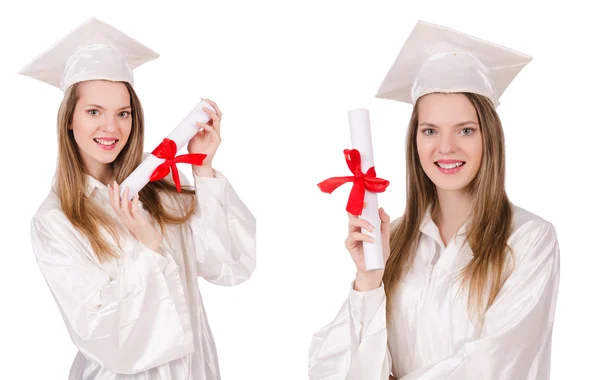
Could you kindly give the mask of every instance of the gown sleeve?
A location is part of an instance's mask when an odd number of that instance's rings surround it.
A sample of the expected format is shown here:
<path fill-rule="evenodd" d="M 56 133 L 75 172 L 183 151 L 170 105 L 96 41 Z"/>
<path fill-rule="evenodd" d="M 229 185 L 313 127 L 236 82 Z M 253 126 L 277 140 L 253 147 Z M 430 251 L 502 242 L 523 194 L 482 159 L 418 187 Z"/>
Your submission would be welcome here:
<path fill-rule="evenodd" d="M 109 275 L 91 256 L 93 252 L 88 242 L 82 238 L 63 214 L 56 209 L 36 214 L 31 221 L 32 246 L 40 269 L 58 305 L 72 340 L 84 356 L 112 372 L 119 374 L 135 374 L 168 362 L 193 352 L 193 338 L 179 270 L 165 244 L 160 247 L 165 256 L 151 250 L 138 241 L 129 252 L 124 252 L 117 275 Z"/>
<path fill-rule="evenodd" d="M 354 290 L 352 285 L 349 296 L 339 312 L 335 320 L 315 333 L 310 344 L 309 353 L 309 379 L 314 380 L 388 380 L 391 368 L 391 360 L 387 344 L 386 315 L 386 299 L 383 286 L 367 292 L 359 292 Z"/>
<path fill-rule="evenodd" d="M 547 222 L 543 225 L 533 226 L 513 248 L 522 258 L 506 281 L 496 299 L 484 316 L 480 332 L 475 338 L 465 340 L 455 348 L 453 353 L 440 361 L 398 377 L 403 380 L 479 380 L 483 379 L 506 380 L 548 380 L 550 376 L 550 356 L 552 329 L 559 283 L 559 247 L 554 227 Z"/>
<path fill-rule="evenodd" d="M 201 177 L 193 174 L 197 203 L 196 211 L 189 221 L 196 253 L 197 274 L 213 284 L 230 286 L 242 283 L 250 277 L 256 266 L 256 219 L 237 194 L 225 176 L 219 172 L 215 170 L 215 178 Z M 188 182 L 184 175 L 180 173 L 181 183 Z"/>

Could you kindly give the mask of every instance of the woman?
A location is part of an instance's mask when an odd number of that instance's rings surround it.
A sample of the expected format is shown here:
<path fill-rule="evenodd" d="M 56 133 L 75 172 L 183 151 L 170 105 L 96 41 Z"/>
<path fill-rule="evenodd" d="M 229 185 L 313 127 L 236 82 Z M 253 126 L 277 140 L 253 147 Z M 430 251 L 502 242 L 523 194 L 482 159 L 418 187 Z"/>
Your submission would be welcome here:
<path fill-rule="evenodd" d="M 202 130 L 189 141 L 188 149 L 191 154 L 207 154 L 201 166 L 193 165 L 195 187 L 178 192 L 170 178 L 148 183 L 130 203 L 127 189 L 121 200 L 119 185 L 142 161 L 144 126 L 142 107 L 133 87 L 132 66 L 157 57 L 148 49 L 110 26 L 92 18 L 25 68 L 22 73 L 38 78 L 53 70 L 61 73 L 60 87 L 65 93 L 58 115 L 58 165 L 52 190 L 32 219 L 32 241 L 38 264 L 57 302 L 72 339 L 79 350 L 70 372 L 70 379 L 220 379 L 216 350 L 198 288 L 197 275 L 218 285 L 235 285 L 249 278 L 255 266 L 255 220 L 224 176 L 212 168 L 212 160 L 220 142 L 221 113 L 215 102 L 209 101 L 215 111 L 205 108 L 212 120 L 206 124 L 197 123 Z M 55 69 L 51 65 L 58 55 L 66 55 Z M 46 67 L 41 75 L 34 67 Z M 60 83 L 54 78 L 46 80 L 51 84 Z"/>
<path fill-rule="evenodd" d="M 515 60 L 522 59 L 521 68 L 530 60 L 526 56 L 446 28 L 420 22 L 415 28 L 380 91 L 378 96 L 415 103 L 406 139 L 407 194 L 405 214 L 393 223 L 385 212 L 380 208 L 385 270 L 365 271 L 362 244 L 375 241 L 368 234 L 375 226 L 350 214 L 346 246 L 357 267 L 356 276 L 348 298 L 334 321 L 314 335 L 309 352 L 309 374 L 311 379 L 388 379 L 419 380 L 512 379 L 537 380 L 549 378 L 552 327 L 559 280 L 559 248 L 553 224 L 509 202 L 504 185 L 504 140 L 501 123 L 495 109 L 499 95 L 511 81 L 490 70 L 486 58 L 514 78 L 517 72 Z M 416 64 L 419 70 L 411 75 L 407 66 Z M 416 51 L 429 50 L 420 59 Z M 394 85 L 388 81 L 395 75 Z M 408 92 L 402 85 L 409 83 Z"/>

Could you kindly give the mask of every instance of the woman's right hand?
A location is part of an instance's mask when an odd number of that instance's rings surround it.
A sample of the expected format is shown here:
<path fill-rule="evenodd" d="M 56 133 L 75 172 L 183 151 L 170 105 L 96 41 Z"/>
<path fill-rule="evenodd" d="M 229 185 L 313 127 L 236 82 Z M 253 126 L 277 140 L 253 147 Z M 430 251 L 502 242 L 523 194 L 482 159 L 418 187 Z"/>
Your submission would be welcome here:
<path fill-rule="evenodd" d="M 136 194 L 131 203 L 129 200 L 129 188 L 125 189 L 122 199 L 121 200 L 119 186 L 116 182 L 109 188 L 109 193 L 111 205 L 123 225 L 134 235 L 136 239 L 150 249 L 162 255 L 160 248 L 162 240 L 162 236 L 160 232 L 141 215 L 139 211 L 139 195 Z"/>
<path fill-rule="evenodd" d="M 368 222 L 348 213 L 349 220 L 348 235 L 345 244 L 357 268 L 356 278 L 354 286 L 354 289 L 358 291 L 367 291 L 380 287 L 383 276 L 383 269 L 379 270 L 366 271 L 364 260 L 364 255 L 363 242 L 373 243 L 375 240 L 368 235 L 360 232 L 362 227 L 373 233 L 374 227 Z M 379 210 L 379 217 L 381 221 L 381 225 L 382 245 L 385 264 L 389 256 L 390 252 L 389 240 L 390 236 L 390 218 L 381 207 Z"/>

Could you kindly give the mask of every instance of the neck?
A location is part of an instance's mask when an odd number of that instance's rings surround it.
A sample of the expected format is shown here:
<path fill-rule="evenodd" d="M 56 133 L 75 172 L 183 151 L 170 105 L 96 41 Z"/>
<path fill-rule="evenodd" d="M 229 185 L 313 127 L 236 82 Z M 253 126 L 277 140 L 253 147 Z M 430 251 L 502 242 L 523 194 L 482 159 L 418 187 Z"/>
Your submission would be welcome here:
<path fill-rule="evenodd" d="M 88 174 L 97 180 L 106 185 L 111 184 L 114 180 L 113 172 L 112 169 L 111 164 L 106 164 L 96 163 L 93 165 L 86 165 L 86 170 Z"/>
<path fill-rule="evenodd" d="M 464 190 L 457 190 L 453 191 L 443 190 L 438 188 L 437 191 L 438 208 L 436 218 L 436 224 L 442 224 L 451 228 L 457 228 L 465 219 L 470 210 L 472 203 L 468 192 Z"/>

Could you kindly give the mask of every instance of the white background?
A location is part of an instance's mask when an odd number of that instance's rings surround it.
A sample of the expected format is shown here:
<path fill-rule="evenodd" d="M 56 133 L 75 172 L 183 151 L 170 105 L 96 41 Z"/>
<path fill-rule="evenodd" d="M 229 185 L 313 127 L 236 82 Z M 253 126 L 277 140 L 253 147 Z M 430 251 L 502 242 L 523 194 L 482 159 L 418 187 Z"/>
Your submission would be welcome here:
<path fill-rule="evenodd" d="M 258 219 L 258 267 L 250 281 L 234 288 L 221 288 L 200 280 L 201 290 L 217 344 L 223 379 L 306 379 L 307 347 L 313 332 L 333 319 L 346 296 L 355 270 L 345 249 L 347 184 L 330 196 L 319 191 L 315 184 L 331 176 L 348 174 L 341 150 L 350 146 L 346 111 L 359 106 L 370 109 L 377 173 L 392 183 L 379 200 L 393 218 L 400 216 L 404 206 L 404 136 L 411 109 L 407 104 L 377 99 L 373 95 L 418 19 L 445 25 L 534 56 L 501 99 L 499 110 L 505 129 L 507 152 L 507 191 L 512 202 L 554 223 L 561 247 L 561 285 L 555 323 L 551 379 L 596 378 L 600 338 L 598 216 L 599 87 L 598 56 L 600 29 L 596 14 L 584 1 L 569 1 L 563 6 L 529 2 L 331 1 L 220 1 L 185 3 L 171 1 L 149 6 L 146 2 L 90 1 L 13 2 L 0 8 L 2 161 L 0 301 L 1 379 L 65 379 L 76 351 L 70 340 L 57 307 L 36 265 L 29 238 L 29 220 L 47 194 L 56 164 L 56 115 L 62 91 L 16 73 L 21 67 L 92 15 L 104 20 L 159 52 L 162 57 L 136 70 L 136 88 L 146 112 L 147 126 L 146 151 L 151 150 L 204 96 L 216 100 L 223 111 L 222 141 L 214 165 L 226 175 Z"/>

